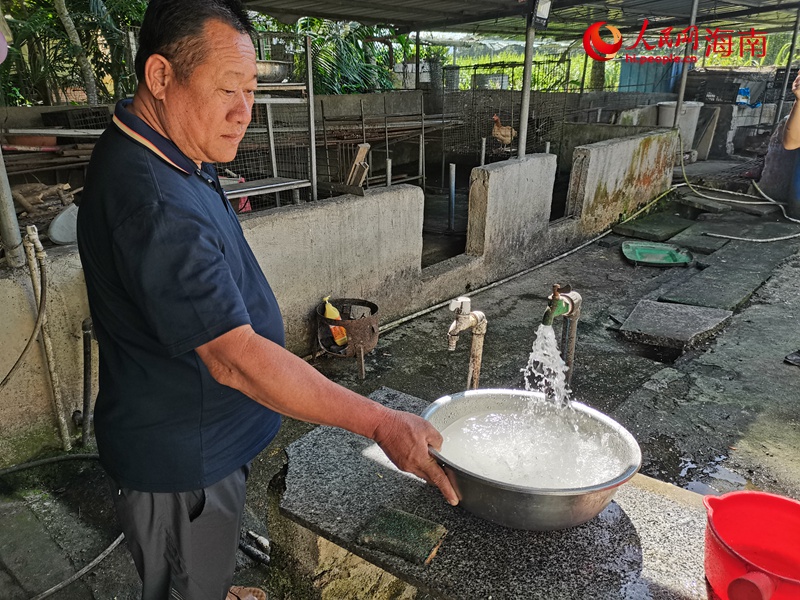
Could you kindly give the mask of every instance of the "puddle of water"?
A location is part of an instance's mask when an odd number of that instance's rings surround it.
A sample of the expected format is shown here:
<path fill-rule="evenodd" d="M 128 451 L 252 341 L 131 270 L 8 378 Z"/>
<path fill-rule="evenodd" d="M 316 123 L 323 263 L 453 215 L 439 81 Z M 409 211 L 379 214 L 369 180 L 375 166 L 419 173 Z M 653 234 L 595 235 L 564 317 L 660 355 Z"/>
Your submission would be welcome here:
<path fill-rule="evenodd" d="M 685 487 L 687 490 L 698 493 L 702 495 L 719 495 L 720 492 L 708 485 L 704 483 L 697 481 L 693 481 L 688 483 Z"/>

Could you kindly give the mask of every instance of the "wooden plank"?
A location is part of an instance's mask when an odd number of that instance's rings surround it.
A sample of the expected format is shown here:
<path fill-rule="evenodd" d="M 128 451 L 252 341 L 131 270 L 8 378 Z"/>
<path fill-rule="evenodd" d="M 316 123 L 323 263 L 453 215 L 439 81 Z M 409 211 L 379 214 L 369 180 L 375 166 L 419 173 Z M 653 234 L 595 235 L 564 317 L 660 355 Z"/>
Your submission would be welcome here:
<path fill-rule="evenodd" d="M 368 171 L 368 166 L 365 162 L 370 149 L 370 144 L 366 143 L 358 144 L 358 149 L 345 182 L 346 185 L 361 185 L 363 182 L 362 171 L 366 164 L 366 171 Z M 356 180 L 361 176 L 361 182 Z"/>

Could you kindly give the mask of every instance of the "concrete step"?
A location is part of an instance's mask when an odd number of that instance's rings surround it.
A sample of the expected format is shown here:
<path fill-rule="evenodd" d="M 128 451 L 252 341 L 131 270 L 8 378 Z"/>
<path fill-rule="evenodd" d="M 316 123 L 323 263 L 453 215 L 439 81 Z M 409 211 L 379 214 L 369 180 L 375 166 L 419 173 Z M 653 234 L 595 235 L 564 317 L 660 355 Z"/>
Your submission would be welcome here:
<path fill-rule="evenodd" d="M 715 334 L 726 324 L 733 314 L 728 310 L 641 300 L 619 330 L 625 337 L 633 341 L 657 346 L 684 349 L 695 345 Z"/>
<path fill-rule="evenodd" d="M 730 204 L 708 199 L 697 195 L 693 193 L 684 193 L 676 200 L 681 204 L 695 208 L 708 213 L 722 213 L 729 212 L 731 208 Z"/>
<path fill-rule="evenodd" d="M 720 249 L 709 255 L 698 259 L 697 264 L 702 268 L 716 266 L 731 267 L 744 270 L 767 274 L 796 252 L 800 246 L 800 237 L 796 240 L 790 240 L 768 243 L 756 243 L 734 240 Z M 749 226 L 740 230 L 739 237 L 777 237 L 781 235 L 780 230 L 774 226 L 781 226 L 775 222 L 758 227 Z"/>
<path fill-rule="evenodd" d="M 616 234 L 650 241 L 661 242 L 665 241 L 692 225 L 694 221 L 680 217 L 667 213 L 656 213 L 626 223 L 615 225 L 612 229 Z"/>
<path fill-rule="evenodd" d="M 660 301 L 734 311 L 743 305 L 758 288 L 769 278 L 769 274 L 740 268 L 713 266 L 705 269 L 683 284 L 659 297 Z"/>

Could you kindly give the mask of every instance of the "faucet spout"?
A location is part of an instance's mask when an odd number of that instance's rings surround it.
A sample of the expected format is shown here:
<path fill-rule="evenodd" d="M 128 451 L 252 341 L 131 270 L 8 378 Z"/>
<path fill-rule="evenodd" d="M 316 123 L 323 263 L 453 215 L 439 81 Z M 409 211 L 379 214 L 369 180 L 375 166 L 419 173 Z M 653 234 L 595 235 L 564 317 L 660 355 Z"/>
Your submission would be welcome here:
<path fill-rule="evenodd" d="M 553 284 L 553 294 L 548 299 L 548 306 L 542 319 L 542 324 L 546 326 L 553 326 L 553 322 L 556 317 L 564 315 L 569 315 L 572 311 L 573 307 L 572 298 L 569 296 L 570 290 L 568 286 L 563 295 L 560 293 L 561 287 L 557 284 Z"/>

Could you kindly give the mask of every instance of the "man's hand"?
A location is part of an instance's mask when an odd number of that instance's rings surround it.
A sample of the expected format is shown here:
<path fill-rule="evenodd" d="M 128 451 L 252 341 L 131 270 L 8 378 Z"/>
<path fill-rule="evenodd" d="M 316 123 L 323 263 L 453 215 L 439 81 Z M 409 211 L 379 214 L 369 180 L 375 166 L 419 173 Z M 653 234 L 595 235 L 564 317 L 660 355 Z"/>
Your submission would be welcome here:
<path fill-rule="evenodd" d="M 451 484 L 443 470 L 429 452 L 429 446 L 440 451 L 442 443 L 442 436 L 430 423 L 415 415 L 400 411 L 390 411 L 376 428 L 373 438 L 389 458 L 399 469 L 413 474 L 438 487 L 447 501 L 452 505 L 458 504 L 458 498 Z"/>

